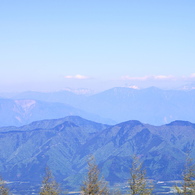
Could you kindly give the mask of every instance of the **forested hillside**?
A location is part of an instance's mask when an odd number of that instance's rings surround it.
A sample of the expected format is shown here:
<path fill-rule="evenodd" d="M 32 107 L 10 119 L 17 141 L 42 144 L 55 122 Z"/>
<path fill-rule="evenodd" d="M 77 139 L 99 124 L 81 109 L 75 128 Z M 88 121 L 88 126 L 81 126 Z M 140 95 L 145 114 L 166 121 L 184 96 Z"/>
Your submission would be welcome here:
<path fill-rule="evenodd" d="M 40 183 L 46 166 L 49 166 L 57 180 L 62 182 L 69 189 L 76 189 L 83 179 L 86 172 L 87 160 L 91 154 L 95 156 L 97 163 L 105 178 L 111 185 L 117 183 L 122 183 L 127 181 L 129 177 L 129 170 L 133 155 L 136 154 L 143 163 L 144 168 L 146 168 L 148 177 L 157 180 L 172 180 L 181 178 L 181 173 L 187 154 L 190 154 L 194 159 L 195 155 L 194 151 L 195 135 L 195 124 L 183 121 L 176 121 L 166 125 L 158 126 L 154 126 L 131 120 L 111 126 L 93 122 L 76 116 L 72 116 L 60 119 L 37 121 L 25 126 L 19 127 L 2 127 L 0 130 L 0 162 L 1 160 L 0 168 L 3 178 L 9 181 L 19 181 L 35 183 Z"/>

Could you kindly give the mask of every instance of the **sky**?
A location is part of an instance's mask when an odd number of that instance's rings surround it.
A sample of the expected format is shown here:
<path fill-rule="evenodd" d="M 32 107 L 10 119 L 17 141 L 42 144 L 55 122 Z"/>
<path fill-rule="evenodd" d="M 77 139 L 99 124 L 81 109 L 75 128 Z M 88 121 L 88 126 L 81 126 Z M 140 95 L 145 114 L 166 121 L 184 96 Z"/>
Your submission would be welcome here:
<path fill-rule="evenodd" d="M 99 91 L 114 87 L 130 86 L 136 88 L 141 88 L 153 86 L 164 88 L 177 88 L 187 85 L 195 86 L 195 1 L 193 0 L 120 0 L 16 0 L 0 0 L 0 92 L 32 91 L 56 91 L 68 88 L 87 88 Z"/>

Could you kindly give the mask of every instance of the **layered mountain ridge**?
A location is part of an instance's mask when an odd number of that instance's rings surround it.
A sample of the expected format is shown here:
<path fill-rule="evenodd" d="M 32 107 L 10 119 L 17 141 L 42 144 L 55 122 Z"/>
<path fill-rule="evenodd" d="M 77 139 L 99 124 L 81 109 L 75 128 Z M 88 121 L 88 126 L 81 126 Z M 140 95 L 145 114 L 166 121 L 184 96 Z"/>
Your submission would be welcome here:
<path fill-rule="evenodd" d="M 110 120 L 108 119 L 104 119 L 104 118 L 92 113 L 90 113 L 66 104 L 57 102 L 49 102 L 32 99 L 0 99 L 0 126 L 18 126 L 25 125 L 31 122 L 38 120 L 50 119 L 57 118 L 61 118 L 67 116 L 74 115 L 78 115 L 91 120 L 100 121 L 105 122 Z"/>
<path fill-rule="evenodd" d="M 24 125 L 36 120 L 59 118 L 71 115 L 78 115 L 84 118 L 98 122 L 112 125 L 118 123 L 129 120 L 138 120 L 148 124 L 159 125 L 167 124 L 175 120 L 183 120 L 195 122 L 194 116 L 195 100 L 195 90 L 181 91 L 183 90 L 163 90 L 153 87 L 139 90 L 135 89 L 118 87 L 93 95 L 79 95 L 69 91 L 63 91 L 50 93 L 32 92 L 26 92 L 18 94 L 12 97 L 12 99 L 0 99 L 0 126 L 10 125 L 19 126 Z"/>
<path fill-rule="evenodd" d="M 106 180 L 112 184 L 120 182 L 126 182 L 129 177 L 129 170 L 133 155 L 136 154 L 144 164 L 147 171 L 148 177 L 157 180 L 171 180 L 181 178 L 181 174 L 186 156 L 190 153 L 191 157 L 195 159 L 195 124 L 185 121 L 175 121 L 169 124 L 160 126 L 156 126 L 145 124 L 135 120 L 128 121 L 114 125 L 107 125 L 87 120 L 77 116 L 70 116 L 61 119 L 37 121 L 25 126 L 17 127 L 4 127 L 0 128 L 0 171 L 3 177 L 9 181 L 24 181 L 40 183 L 46 166 L 50 167 L 57 180 L 63 183 L 67 188 L 74 189 L 80 185 L 87 171 L 87 160 L 91 154 L 95 156 L 100 169 Z"/>

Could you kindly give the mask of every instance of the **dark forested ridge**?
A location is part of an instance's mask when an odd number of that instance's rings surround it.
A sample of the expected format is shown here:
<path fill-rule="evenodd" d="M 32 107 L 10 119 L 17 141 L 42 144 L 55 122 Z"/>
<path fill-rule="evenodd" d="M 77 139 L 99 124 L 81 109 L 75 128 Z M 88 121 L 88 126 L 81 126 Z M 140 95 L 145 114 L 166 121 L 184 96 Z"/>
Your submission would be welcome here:
<path fill-rule="evenodd" d="M 154 126 L 146 124 L 133 120 L 128 121 L 111 126 L 94 122 L 75 116 L 72 116 L 59 119 L 38 121 L 25 126 L 19 127 L 2 127 L 0 130 L 0 167 L 1 175 L 8 181 L 25 181 L 36 183 L 40 183 L 46 166 L 49 166 L 58 181 L 62 181 L 65 186 L 73 189 L 81 183 L 86 172 L 87 160 L 92 153 L 96 159 L 100 169 L 106 180 L 112 184 L 120 182 L 126 182 L 129 177 L 129 167 L 132 161 L 132 155 L 136 154 L 143 162 L 143 166 L 146 168 L 148 177 L 157 180 L 171 180 L 180 178 L 182 169 L 185 161 L 186 155 L 190 153 L 191 157 L 195 157 L 194 147 L 195 139 L 195 124 L 186 121 L 175 121 L 166 125 L 158 126 Z"/>

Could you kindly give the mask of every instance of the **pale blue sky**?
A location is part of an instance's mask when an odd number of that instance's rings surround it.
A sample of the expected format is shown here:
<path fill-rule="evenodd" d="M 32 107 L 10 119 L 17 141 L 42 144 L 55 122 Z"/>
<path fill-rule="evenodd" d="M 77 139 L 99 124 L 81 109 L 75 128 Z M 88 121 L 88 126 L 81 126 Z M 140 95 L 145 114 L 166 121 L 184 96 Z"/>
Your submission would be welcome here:
<path fill-rule="evenodd" d="M 138 85 L 141 87 L 147 87 L 151 85 L 162 87 L 178 86 L 195 81 L 195 0 L 189 0 L 119 0 L 26 0 L 0 0 L 0 51 L 1 55 L 0 62 L 0 91 L 47 90 L 60 90 L 67 87 L 76 88 L 84 87 L 97 90 L 101 90 L 115 86 L 134 85 Z"/>

